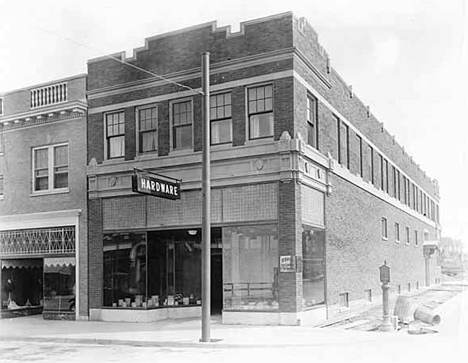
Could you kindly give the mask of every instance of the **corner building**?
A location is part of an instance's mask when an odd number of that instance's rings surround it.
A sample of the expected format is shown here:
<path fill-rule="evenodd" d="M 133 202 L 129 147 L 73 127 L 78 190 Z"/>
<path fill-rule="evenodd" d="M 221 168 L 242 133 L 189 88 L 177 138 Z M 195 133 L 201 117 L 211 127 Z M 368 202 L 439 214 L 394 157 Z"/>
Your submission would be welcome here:
<path fill-rule="evenodd" d="M 306 324 L 330 318 L 346 309 L 375 300 L 380 291 L 378 269 L 385 260 L 391 268 L 393 292 L 400 293 L 438 282 L 439 271 L 434 254 L 439 229 L 438 184 L 426 176 L 352 92 L 332 67 L 327 54 L 318 42 L 317 35 L 305 19 L 286 13 L 242 23 L 238 33 L 208 23 L 146 39 L 144 47 L 135 50 L 132 58 L 125 59 L 123 53 L 112 56 L 177 82 L 171 83 L 105 57 L 88 61 L 88 121 L 89 303 L 91 320 L 144 321 L 200 315 L 201 311 L 201 194 L 202 130 L 201 53 L 210 52 L 210 108 L 212 192 L 211 211 L 212 310 L 222 314 L 224 323 L 269 324 Z M 181 180 L 180 200 L 169 200 L 131 192 L 134 168 Z"/>
<path fill-rule="evenodd" d="M 87 283 L 87 248 L 86 135 L 86 74 L 71 77 L 0 94 L 0 249 L 1 279 L 0 288 L 1 316 L 7 318 L 29 314 L 42 313 L 46 319 L 88 320 Z"/>

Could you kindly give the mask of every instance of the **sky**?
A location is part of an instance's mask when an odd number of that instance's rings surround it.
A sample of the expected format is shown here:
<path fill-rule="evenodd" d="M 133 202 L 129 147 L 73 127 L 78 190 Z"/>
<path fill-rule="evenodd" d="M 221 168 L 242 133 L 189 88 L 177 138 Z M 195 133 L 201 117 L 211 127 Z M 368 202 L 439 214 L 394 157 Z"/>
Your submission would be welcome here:
<path fill-rule="evenodd" d="M 238 0 L 234 1 L 180 0 L 176 2 L 137 0 L 68 0 L 14 1 L 0 0 L 0 93 L 85 72 L 87 59 L 124 51 L 130 56 L 133 49 L 144 45 L 144 39 L 151 36 L 215 20 L 219 26 L 231 25 L 234 30 L 239 29 L 240 22 L 288 11 L 307 18 L 318 33 L 320 42 L 330 55 L 332 65 L 373 113 L 430 177 L 438 180 L 440 188 L 442 235 L 462 239 L 468 252 L 468 119 L 468 60 L 467 55 L 468 21 L 465 0 L 399 0 L 389 1 L 367 0 L 308 0 L 270 1 Z"/>

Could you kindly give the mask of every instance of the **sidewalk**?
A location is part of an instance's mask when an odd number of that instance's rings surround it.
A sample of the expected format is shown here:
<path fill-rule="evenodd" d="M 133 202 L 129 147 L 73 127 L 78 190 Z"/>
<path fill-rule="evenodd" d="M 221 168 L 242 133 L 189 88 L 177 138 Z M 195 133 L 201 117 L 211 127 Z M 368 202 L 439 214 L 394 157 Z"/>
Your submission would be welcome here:
<path fill-rule="evenodd" d="M 74 343 L 85 344 L 121 345 L 162 347 L 211 348 L 265 348 L 330 346 L 335 347 L 343 345 L 378 342 L 383 338 L 397 341 L 423 338 L 408 335 L 338 329 L 328 329 L 300 326 L 266 326 L 222 325 L 220 316 L 213 318 L 211 325 L 211 337 L 213 341 L 208 343 L 198 342 L 201 335 L 201 323 L 199 319 L 170 320 L 148 323 L 128 323 L 65 321 L 43 320 L 41 315 L 0 320 L 0 342 L 9 340 L 22 341 Z M 437 309 L 444 323 L 445 314 L 453 314 L 454 309 L 460 309 L 460 301 L 468 301 L 468 289 L 442 305 Z"/>

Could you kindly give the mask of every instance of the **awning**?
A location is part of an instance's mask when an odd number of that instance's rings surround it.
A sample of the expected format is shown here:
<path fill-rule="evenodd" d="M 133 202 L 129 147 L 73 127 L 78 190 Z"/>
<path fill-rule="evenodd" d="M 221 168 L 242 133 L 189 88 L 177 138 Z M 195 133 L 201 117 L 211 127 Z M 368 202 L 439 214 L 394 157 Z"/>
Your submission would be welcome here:
<path fill-rule="evenodd" d="M 75 265 L 75 257 L 55 257 L 53 258 L 44 258 L 44 267 L 58 266 L 62 266 Z"/>
<path fill-rule="evenodd" d="M 42 268 L 43 266 L 43 260 L 41 259 L 7 259 L 1 261 L 1 268 L 7 268 L 5 269 L 11 268 L 15 269 L 16 268 Z"/>
<path fill-rule="evenodd" d="M 436 247 L 440 246 L 439 245 L 439 241 L 437 240 L 432 240 L 430 241 L 425 241 L 423 242 L 423 246 Z"/>

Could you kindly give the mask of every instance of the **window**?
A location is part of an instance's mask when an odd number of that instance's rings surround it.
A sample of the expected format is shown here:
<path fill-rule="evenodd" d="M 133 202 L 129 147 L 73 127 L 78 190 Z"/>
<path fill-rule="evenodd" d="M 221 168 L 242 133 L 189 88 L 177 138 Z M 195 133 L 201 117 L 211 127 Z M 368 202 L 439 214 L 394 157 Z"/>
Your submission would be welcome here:
<path fill-rule="evenodd" d="M 407 284 L 408 288 L 408 292 L 411 292 L 411 283 L 409 283 Z"/>
<path fill-rule="evenodd" d="M 374 151 L 372 147 L 370 145 L 369 148 L 369 157 L 368 161 L 369 171 L 369 179 L 373 185 L 374 183 Z"/>
<path fill-rule="evenodd" d="M 410 228 L 408 227 L 406 227 L 406 241 L 405 241 L 408 246 L 410 243 Z"/>
<path fill-rule="evenodd" d="M 415 232 L 414 234 L 415 242 L 415 246 L 417 247 L 419 242 L 418 241 L 418 232 L 417 230 L 413 231 Z"/>
<path fill-rule="evenodd" d="M 173 123 L 172 136 L 172 145 L 173 149 L 185 149 L 192 148 L 192 126 L 193 122 L 192 101 L 183 101 L 181 102 L 177 102 L 172 104 L 172 119 Z"/>
<path fill-rule="evenodd" d="M 106 128 L 107 150 L 107 159 L 114 158 L 123 157 L 125 154 L 125 123 L 124 112 L 118 112 L 116 113 L 106 114 Z"/>
<path fill-rule="evenodd" d="M 429 232 L 428 231 L 424 231 L 424 241 L 428 241 L 429 239 Z"/>
<path fill-rule="evenodd" d="M 393 175 L 393 197 L 396 198 L 397 198 L 397 178 L 396 169 L 393 165 L 392 167 Z"/>
<path fill-rule="evenodd" d="M 308 144 L 317 149 L 318 149 L 318 134 L 317 121 L 318 117 L 317 116 L 318 104 L 316 98 L 309 94 L 307 97 L 307 140 Z"/>
<path fill-rule="evenodd" d="M 337 117 L 335 117 L 337 124 L 337 132 L 338 140 L 337 138 L 338 146 L 338 163 L 348 168 L 349 168 L 349 127 L 345 124 Z"/>
<path fill-rule="evenodd" d="M 4 194 L 4 182 L 3 175 L 0 175 L 0 196 L 3 196 Z"/>
<path fill-rule="evenodd" d="M 303 295 L 304 307 L 310 307 L 325 303 L 325 230 L 303 225 L 302 234 L 302 263 L 303 267 L 302 276 Z"/>
<path fill-rule="evenodd" d="M 37 192 L 40 191 L 49 191 L 57 189 L 58 190 L 68 188 L 68 145 L 64 144 L 33 149 L 33 158 L 34 180 L 33 190 Z"/>
<path fill-rule="evenodd" d="M 397 285 L 397 294 L 400 295 L 402 290 L 401 285 Z"/>
<path fill-rule="evenodd" d="M 382 238 L 386 240 L 388 239 L 388 234 L 387 223 L 387 219 L 383 217 L 382 218 Z"/>
<path fill-rule="evenodd" d="M 388 164 L 388 160 L 385 160 L 385 166 L 384 170 L 385 178 L 385 190 L 388 195 L 389 192 L 389 184 L 388 169 L 389 171 Z"/>
<path fill-rule="evenodd" d="M 347 293 L 343 293 L 339 294 L 339 306 L 342 308 L 348 308 L 349 306 L 349 294 Z"/>
<path fill-rule="evenodd" d="M 273 85 L 266 85 L 264 86 L 254 87 L 248 89 L 248 107 L 249 129 L 249 139 L 255 139 L 273 136 Z"/>
<path fill-rule="evenodd" d="M 370 289 L 366 289 L 365 292 L 366 297 L 366 301 L 371 302 L 372 302 L 372 290 Z"/>
<path fill-rule="evenodd" d="M 0 115 L 3 115 L 3 98 L 0 98 Z"/>
<path fill-rule="evenodd" d="M 400 228 L 399 223 L 395 223 L 395 240 L 396 242 L 400 242 Z"/>
<path fill-rule="evenodd" d="M 224 93 L 210 96 L 210 107 L 211 143 L 212 145 L 217 144 L 232 143 L 232 120 L 231 97 L 231 93 Z"/>
<path fill-rule="evenodd" d="M 138 146 L 138 152 L 141 153 L 157 151 L 158 145 L 158 124 L 157 109 L 154 105 L 149 107 L 137 108 Z"/>
<path fill-rule="evenodd" d="M 363 168 L 362 159 L 363 155 L 362 144 L 362 139 L 361 137 L 357 135 L 358 145 L 358 166 L 359 174 L 362 178 L 363 176 Z"/>
<path fill-rule="evenodd" d="M 384 173 L 384 160 L 382 155 L 379 155 L 380 167 L 380 178 L 381 184 L 380 186 L 381 190 L 384 190 L 385 186 L 383 185 L 385 184 L 384 181 L 385 178 Z"/>
<path fill-rule="evenodd" d="M 397 190 L 398 196 L 397 198 L 400 202 L 401 200 L 401 192 L 400 177 L 400 173 L 398 169 L 397 171 Z"/>

